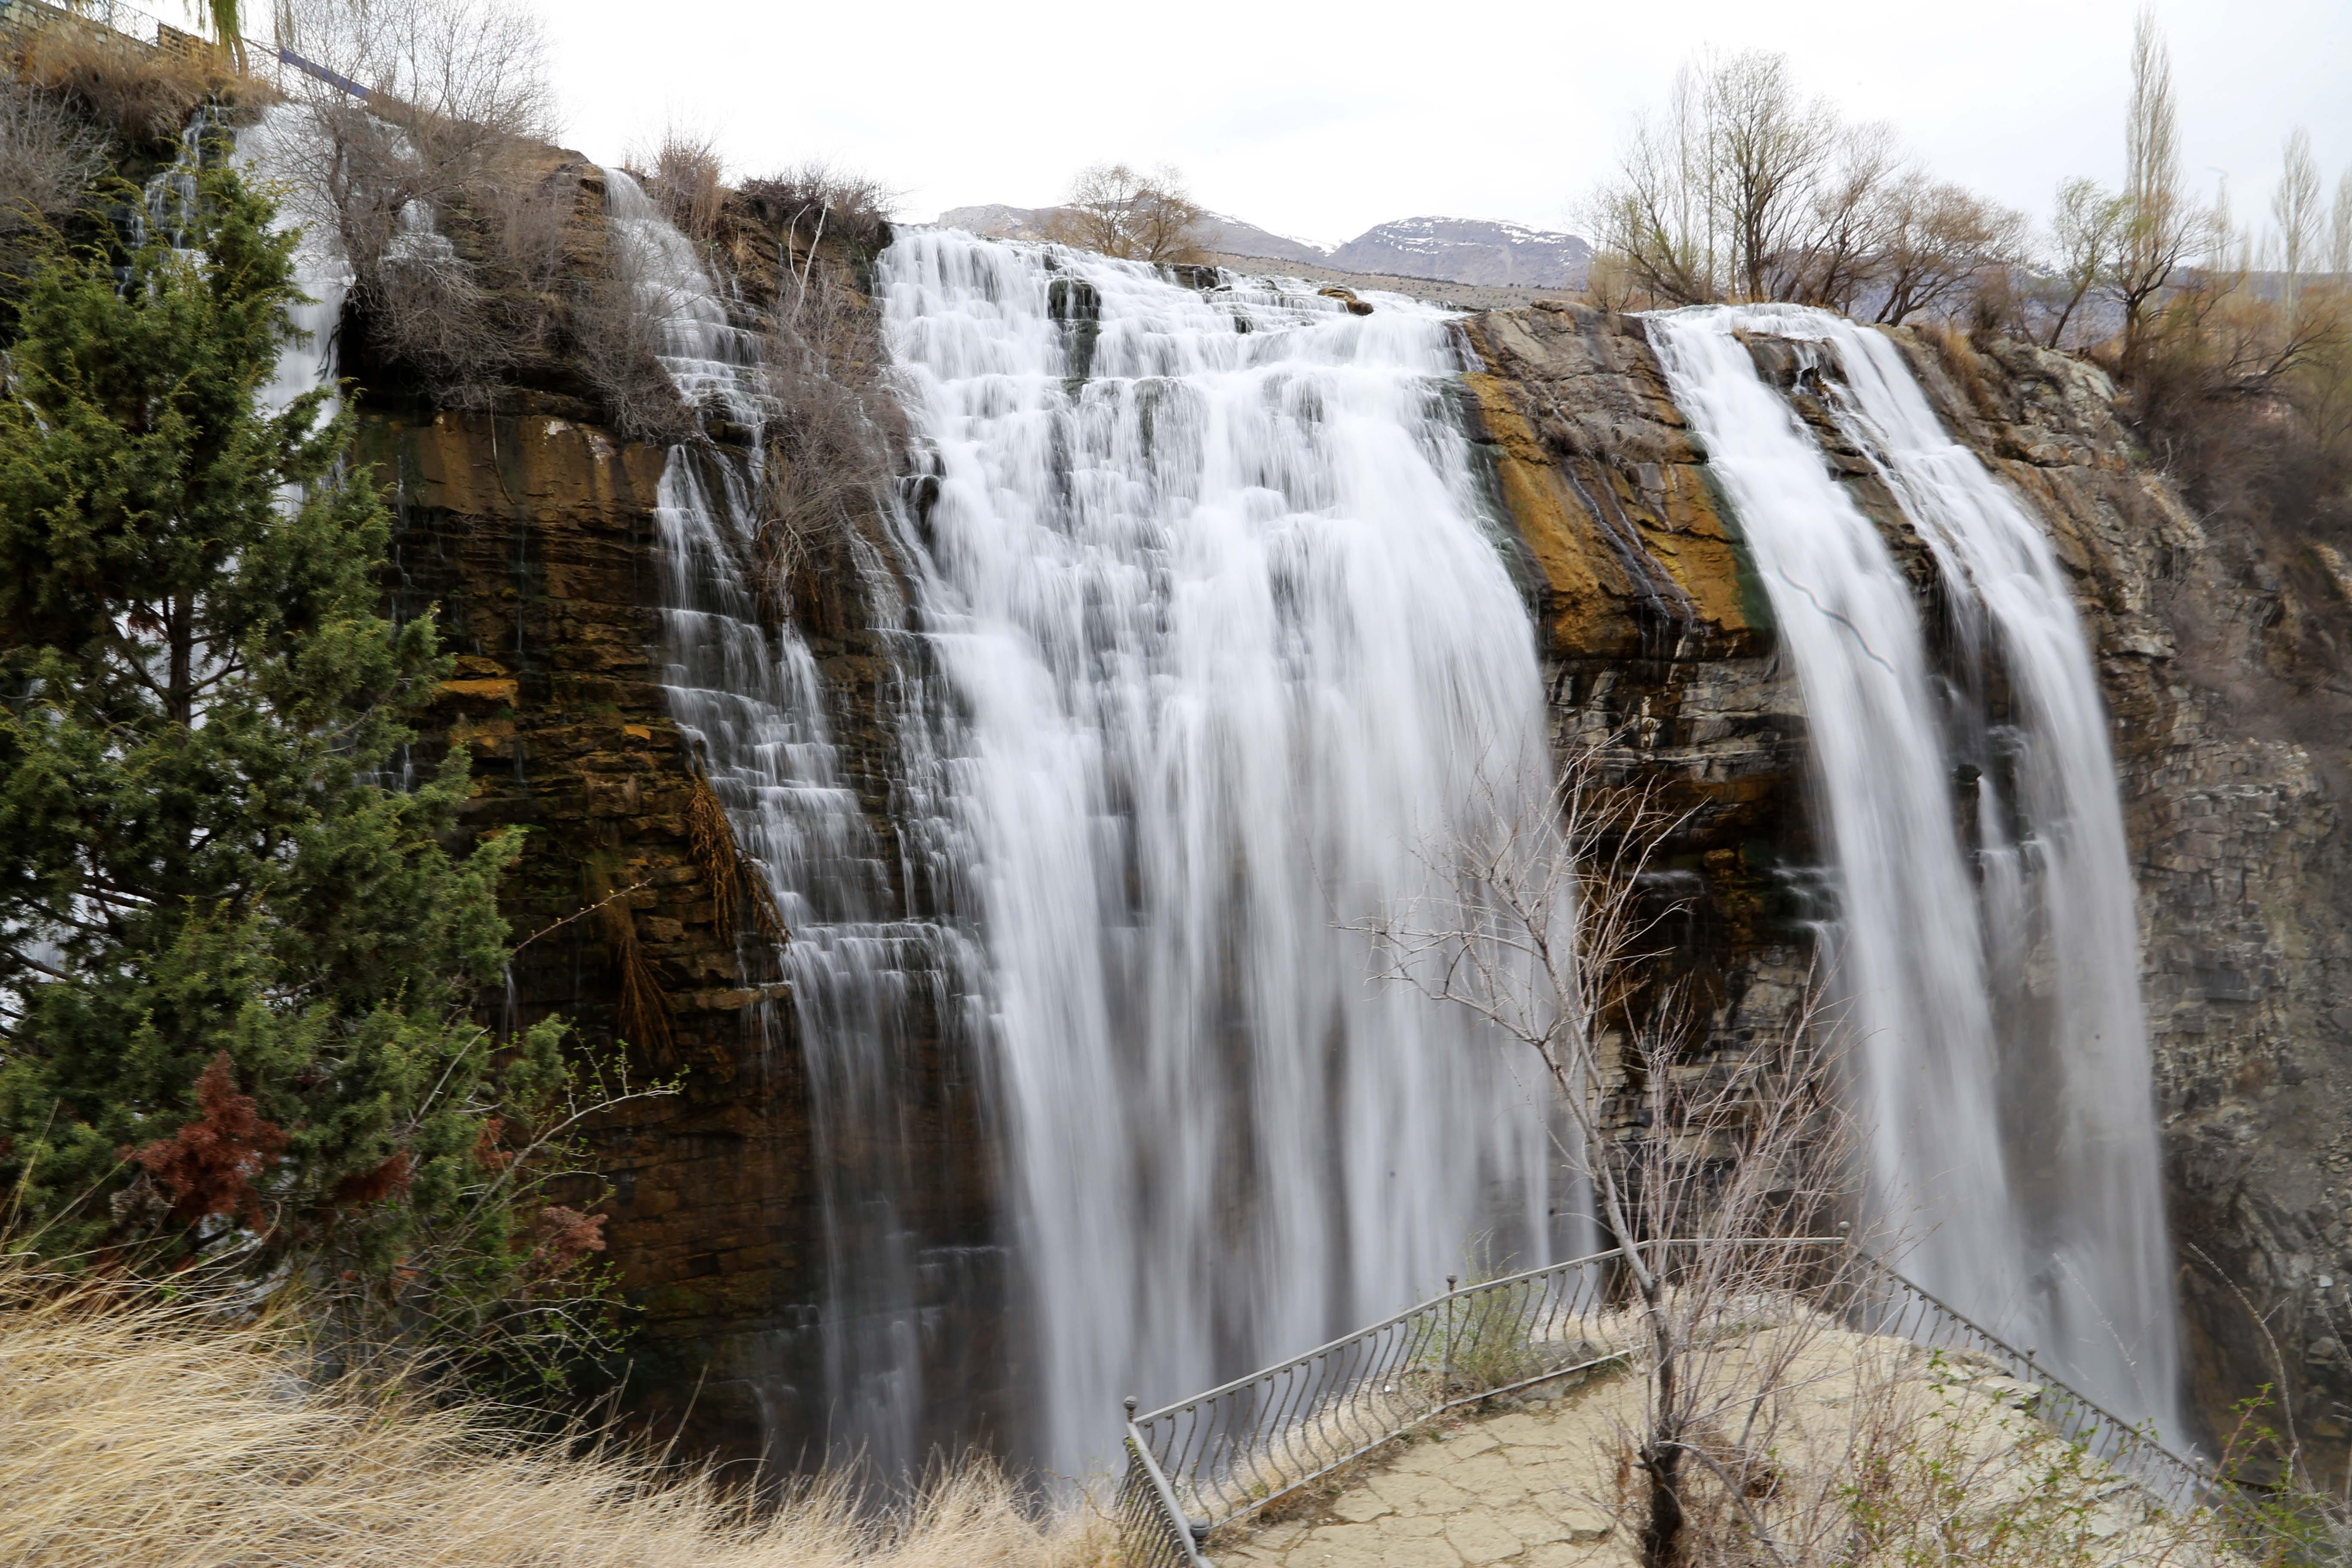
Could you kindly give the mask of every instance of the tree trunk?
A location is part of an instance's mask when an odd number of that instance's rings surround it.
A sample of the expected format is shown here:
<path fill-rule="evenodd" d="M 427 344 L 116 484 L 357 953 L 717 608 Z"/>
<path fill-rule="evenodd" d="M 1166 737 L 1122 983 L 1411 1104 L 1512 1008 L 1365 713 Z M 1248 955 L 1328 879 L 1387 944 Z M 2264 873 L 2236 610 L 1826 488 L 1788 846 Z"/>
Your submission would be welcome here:
<path fill-rule="evenodd" d="M 171 719 L 184 727 L 193 727 L 193 669 L 194 611 L 191 595 L 183 595 L 171 597 L 167 612 L 168 668 L 166 689 Z"/>

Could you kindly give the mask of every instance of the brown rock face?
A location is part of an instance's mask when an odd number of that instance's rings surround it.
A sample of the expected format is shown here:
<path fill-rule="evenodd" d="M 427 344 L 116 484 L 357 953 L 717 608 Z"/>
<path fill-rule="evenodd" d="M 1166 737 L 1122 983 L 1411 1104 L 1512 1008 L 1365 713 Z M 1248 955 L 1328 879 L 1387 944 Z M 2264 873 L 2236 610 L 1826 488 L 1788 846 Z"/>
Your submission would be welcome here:
<path fill-rule="evenodd" d="M 680 1093 L 628 1104 L 594 1135 L 612 1195 L 611 1257 L 644 1321 L 632 1383 L 640 1408 L 665 1416 L 692 1405 L 695 1441 L 748 1455 L 776 1433 L 822 1447 L 824 1382 L 813 1329 L 825 1300 L 823 1186 L 790 985 L 772 952 L 726 933 L 690 826 L 698 785 L 655 669 L 660 565 L 653 506 L 667 454 L 548 414 L 429 415 L 364 404 L 360 451 L 392 493 L 398 518 L 392 598 L 404 615 L 436 608 L 458 662 L 416 763 L 462 744 L 476 765 L 470 825 L 530 831 L 506 903 L 520 946 L 503 1010 L 521 1021 L 561 1011 L 591 1046 L 625 1036 L 636 1073 L 677 1077 Z M 2060 355 L 1899 337 L 1948 423 L 2029 499 L 2051 529 L 2098 652 L 2141 887 L 2146 975 L 2195 1402 L 2209 1423 L 2263 1382 L 2292 1390 L 2300 1435 L 2341 1453 L 2336 1400 L 2352 1400 L 2352 1360 L 2333 1315 L 2352 1295 L 2352 1007 L 2340 1003 L 2352 945 L 2352 866 L 2336 805 L 2348 776 L 2340 650 L 2352 637 L 2352 576 L 2298 541 L 2210 530 L 2138 461 L 2099 374 Z M 1793 675 L 1778 660 L 1770 605 L 1635 320 L 1549 305 L 1490 312 L 1466 323 L 1485 370 L 1466 378 L 1462 407 L 1517 531 L 1517 569 L 1540 621 L 1558 742 L 1628 736 L 1622 765 L 1660 779 L 1695 814 L 1665 869 L 1691 897 L 1685 949 L 1716 1052 L 1738 1053 L 1778 1030 L 1811 965 L 1809 870 L 1819 863 L 1804 793 L 1806 721 Z M 791 608 L 824 675 L 845 765 L 879 843 L 890 853 L 888 701 L 897 667 L 846 560 L 814 560 L 793 584 Z M 920 1019 L 902 1045 L 915 1097 L 900 1130 L 925 1177 L 904 1218 L 941 1257 L 992 1251 L 992 1182 L 971 1073 Z M 930 1373 L 984 1421 L 1012 1381 L 1003 1281 L 941 1268 L 928 1297 Z M 1800 395 L 1830 456 L 1933 607 L 1927 555 L 1873 476 Z M 840 1157 L 861 1159 L 866 1130 L 844 1129 Z M 1789 384 L 1790 370 L 1761 342 L 1759 363 Z"/>
<path fill-rule="evenodd" d="M 366 412 L 359 448 L 387 489 L 396 517 L 393 597 L 402 615 L 436 613 L 456 663 L 415 763 L 428 766 L 446 744 L 467 748 L 476 777 L 468 826 L 525 828 L 528 849 L 505 889 L 504 906 L 519 945 L 499 1023 L 562 1014 L 592 1051 L 625 1037 L 634 1079 L 674 1081 L 677 1093 L 626 1103 L 593 1133 L 601 1174 L 611 1183 L 610 1258 L 642 1319 L 629 1374 L 633 1407 L 664 1426 L 691 1408 L 691 1441 L 730 1454 L 753 1456 L 777 1433 L 823 1445 L 823 1411 L 800 1408 L 823 1384 L 811 1327 L 824 1287 L 818 1177 L 790 989 L 763 943 L 721 932 L 709 868 L 696 858 L 690 817 L 698 786 L 654 666 L 659 555 L 653 509 L 666 454 L 561 418 Z M 956 1194 L 984 1194 L 973 1173 L 968 1090 L 909 1110 L 950 1173 L 940 1183 L 941 1210 L 910 1217 L 952 1234 L 986 1230 L 986 1214 L 955 1209 Z M 853 698 L 872 700 L 872 655 L 838 638 L 821 646 L 828 673 Z M 653 1015 L 630 1013 L 631 976 L 645 984 Z M 862 622 L 862 608 L 838 602 L 822 607 L 835 621 Z M 951 1087 L 962 1079 L 930 1060 L 925 1080 Z M 986 1335 L 965 1338 L 976 1362 L 990 1356 Z"/>
<path fill-rule="evenodd" d="M 2092 637 L 2111 718 L 2142 911 L 2144 969 L 2194 1411 L 2211 1430 L 2229 1430 L 2233 1403 L 2269 1383 L 2288 1391 L 2299 1436 L 2330 1466 L 2341 1465 L 2352 1364 L 2336 1317 L 2352 1299 L 2352 1009 L 2340 1005 L 2352 927 L 2352 872 L 2336 805 L 2347 777 L 2340 651 L 2352 637 L 2352 581 L 2302 541 L 2210 531 L 2133 448 L 2104 375 L 2066 357 L 2006 342 L 1979 352 L 1955 339 L 1896 334 L 1947 425 L 2022 494 L 2049 528 Z M 1724 1049 L 1772 1023 L 1747 996 L 1780 994 L 1803 966 L 1800 867 L 1814 858 L 1801 798 L 1803 720 L 1792 678 L 1773 658 L 1769 610 L 1635 321 L 1569 307 L 1489 312 L 1468 325 L 1487 372 L 1469 378 L 1475 416 L 1528 556 L 1547 637 L 1557 728 L 1563 738 L 1625 731 L 1639 739 L 1641 765 L 1705 804 L 1686 848 Z M 1937 589 L 1926 551 L 1863 460 L 1801 393 L 1792 399 L 1933 611 Z M 1792 385 L 1786 352 L 1764 341 L 1750 345 L 1768 375 Z"/>

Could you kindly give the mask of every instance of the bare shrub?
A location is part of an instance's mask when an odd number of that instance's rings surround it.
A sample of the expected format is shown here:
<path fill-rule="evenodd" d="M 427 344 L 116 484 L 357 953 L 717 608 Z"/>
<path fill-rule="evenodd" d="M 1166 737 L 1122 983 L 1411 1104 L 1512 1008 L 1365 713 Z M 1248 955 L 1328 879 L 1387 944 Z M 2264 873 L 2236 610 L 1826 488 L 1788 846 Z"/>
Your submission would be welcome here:
<path fill-rule="evenodd" d="M 1049 212 L 1044 225 L 1049 240 L 1112 257 L 1160 263 L 1192 262 L 1201 259 L 1198 229 L 1206 211 L 1190 195 L 1178 171 L 1166 166 L 1147 174 L 1116 163 L 1088 166 L 1075 176 L 1064 205 Z"/>
<path fill-rule="evenodd" d="M 572 288 L 567 316 L 571 358 L 591 387 L 613 426 L 626 437 L 667 446 L 694 438 L 701 430 L 698 412 L 687 404 L 657 356 L 663 352 L 667 326 L 687 302 L 666 295 L 669 285 L 656 272 L 651 258 L 607 219 L 601 258 Z"/>
<path fill-rule="evenodd" d="M 655 147 L 633 149 L 624 163 L 672 224 L 684 234 L 706 245 L 715 237 L 722 197 L 723 163 L 712 136 L 671 126 Z"/>
<path fill-rule="evenodd" d="M 17 80 L 68 99 L 97 123 L 110 128 L 134 146 L 176 138 L 196 108 L 206 100 L 251 101 L 263 91 L 209 51 L 189 54 L 143 47 L 97 28 L 54 26 L 35 29 L 24 36 L 13 66 Z"/>
<path fill-rule="evenodd" d="M 873 177 L 813 160 L 785 169 L 774 174 L 745 181 L 738 194 L 748 208 L 762 224 L 782 229 L 793 245 L 814 245 L 828 233 L 855 249 L 872 254 L 888 244 L 891 223 L 898 204 L 898 195 Z"/>
<path fill-rule="evenodd" d="M 812 255 L 808 268 L 782 285 L 764 348 L 761 386 L 772 417 L 758 485 L 754 572 L 772 614 L 791 616 L 803 574 L 847 540 L 890 479 L 893 424 L 898 405 L 881 387 L 877 375 L 885 357 L 874 312 L 840 267 Z"/>
<path fill-rule="evenodd" d="M 469 203 L 490 240 L 490 261 L 506 287 L 541 295 L 555 287 L 566 267 L 583 189 L 579 168 L 562 163 L 537 176 L 525 160 L 518 158 L 503 162 L 491 182 L 469 193 Z"/>
<path fill-rule="evenodd" d="M 336 238 L 352 271 L 352 304 L 371 340 L 390 358 L 416 369 L 439 399 L 459 405 L 479 405 L 497 392 L 502 374 L 541 329 L 501 315 L 492 296 L 477 206 L 510 206 L 497 193 L 525 190 L 552 114 L 541 31 L 531 14 L 499 0 L 285 0 L 278 36 L 323 66 L 370 88 L 364 101 L 306 76 L 291 78 L 295 123 L 279 142 L 298 217 Z"/>
<path fill-rule="evenodd" d="M 47 225 L 67 212 L 104 165 L 96 137 L 58 96 L 8 78 L 0 78 L 0 244 L 29 229 Z"/>

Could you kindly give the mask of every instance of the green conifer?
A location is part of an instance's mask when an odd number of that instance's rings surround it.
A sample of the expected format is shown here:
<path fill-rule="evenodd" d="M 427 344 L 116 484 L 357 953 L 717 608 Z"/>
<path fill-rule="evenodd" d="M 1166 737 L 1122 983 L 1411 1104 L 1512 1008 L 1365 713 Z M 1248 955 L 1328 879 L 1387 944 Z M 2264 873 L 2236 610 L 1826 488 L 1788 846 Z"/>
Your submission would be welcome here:
<path fill-rule="evenodd" d="M 272 229 L 270 204 L 224 168 L 205 174 L 199 224 L 180 249 L 156 238 L 125 254 L 52 253 L 30 279 L 0 401 L 0 1180 L 13 1194 L 13 1245 L 124 1267 L 208 1258 L 302 1285 L 364 1330 L 471 1342 L 564 1294 L 549 1284 L 601 1243 L 593 1218 L 546 1205 L 523 1148 L 559 1127 L 571 1094 L 555 1025 L 499 1040 L 473 1021 L 473 997 L 499 979 L 508 951 L 494 890 L 520 842 L 509 834 L 451 853 L 467 777 L 462 751 L 410 789 L 383 780 L 445 669 L 430 618 L 393 625 L 378 585 L 390 525 L 378 495 L 341 466 L 350 419 L 316 391 L 273 414 L 260 396 L 291 333 L 292 237 Z"/>

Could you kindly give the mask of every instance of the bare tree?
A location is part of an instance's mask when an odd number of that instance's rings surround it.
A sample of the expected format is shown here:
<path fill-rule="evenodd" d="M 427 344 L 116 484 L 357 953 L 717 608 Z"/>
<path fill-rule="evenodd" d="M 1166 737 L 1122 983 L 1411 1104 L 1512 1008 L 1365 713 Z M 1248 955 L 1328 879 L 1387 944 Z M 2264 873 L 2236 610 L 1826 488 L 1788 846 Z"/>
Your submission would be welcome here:
<path fill-rule="evenodd" d="M 1668 109 L 1664 116 L 1637 115 L 1620 151 L 1619 174 L 1594 196 L 1590 214 L 1599 244 L 1596 265 L 1639 293 L 1669 304 L 1693 304 L 1721 299 L 1726 281 L 1717 235 L 1706 92 L 1696 65 L 1687 62 L 1676 73 Z"/>
<path fill-rule="evenodd" d="M 499 319 L 471 226 L 485 201 L 525 185 L 553 117 L 541 29 L 532 14 L 505 0 L 280 0 L 277 36 L 315 61 L 369 89 L 363 100 L 303 74 L 289 79 L 294 121 L 275 141 L 295 216 L 336 240 L 352 273 L 352 303 L 372 336 L 392 357 L 410 363 L 445 400 L 464 405 L 485 400 L 517 349 L 517 322 Z"/>
<path fill-rule="evenodd" d="M 1784 55 L 1752 50 L 1716 60 L 1706 73 L 1712 187 L 1720 226 L 1727 239 L 1728 267 L 1735 287 L 1749 300 L 1775 298 L 1774 269 L 1785 257 L 1799 249 L 1815 183 L 1833 156 L 1838 138 L 1836 116 L 1824 100 L 1801 97 Z"/>
<path fill-rule="evenodd" d="M 1790 994 L 1781 1050 L 1708 1050 L 1708 1030 L 1667 962 L 1678 906 L 1654 892 L 1654 863 L 1688 817 L 1664 806 L 1654 786 L 1610 782 L 1618 755 L 1603 743 L 1570 754 L 1555 792 L 1492 789 L 1474 822 L 1426 857 L 1433 889 L 1363 921 L 1385 977 L 1465 1010 L 1505 1046 L 1540 1061 L 1566 1129 L 1559 1152 L 1585 1180 L 1643 1323 L 1645 1416 L 1631 1445 L 1647 1487 L 1641 1509 L 1643 1560 L 1657 1568 L 1683 1560 L 1691 1469 L 1768 1468 L 1753 1420 L 1736 1416 L 1776 1389 L 1803 1337 L 1733 1354 L 1723 1327 L 1731 1303 L 1792 1298 L 1803 1271 L 1842 1268 L 1846 1255 L 1753 1246 L 1758 1237 L 1813 1234 L 1843 1197 L 1843 1135 L 1823 1086 L 1834 1076 L 1816 1053 L 1810 986 Z M 1727 1494 L 1746 1506 L 1743 1483 L 1731 1479 Z M 1725 1427 L 1746 1436 L 1726 1447 Z"/>
<path fill-rule="evenodd" d="M 1206 212 L 1190 195 L 1178 171 L 1165 166 L 1149 174 L 1116 163 L 1088 166 L 1074 178 L 1065 205 L 1049 214 L 1045 227 L 1055 242 L 1113 257 L 1153 262 L 1182 262 L 1199 257 L 1198 228 Z"/>
<path fill-rule="evenodd" d="M 1990 284 L 2006 316 L 2010 267 L 2021 247 L 2023 218 L 1956 185 L 1928 183 L 1884 122 L 1843 126 L 1826 100 L 1801 93 L 1783 55 L 1754 50 L 1730 55 L 1704 53 L 1679 71 L 1666 112 L 1636 117 L 1620 150 L 1617 168 L 1588 206 L 1603 275 L 1631 297 L 1679 305 L 1725 300 L 1788 300 L 1848 312 L 1877 300 L 1882 321 L 1898 321 L 1920 311 L 1955 312 L 1979 284 Z"/>
<path fill-rule="evenodd" d="M 2060 182 L 2052 223 L 2052 279 L 2058 303 L 2045 332 L 2045 346 L 2061 348 L 2069 325 L 2087 296 L 2110 269 L 2110 254 L 2122 226 L 2123 202 L 2089 178 L 2074 177 Z"/>
<path fill-rule="evenodd" d="M 2149 304 L 2210 233 L 2210 216 L 2198 210 L 2185 189 L 2168 49 L 2151 6 L 2144 7 L 2136 21 L 2132 56 L 2132 87 L 2126 116 L 2126 172 L 2120 224 L 2106 278 L 2123 309 L 2126 360 L 2136 361 L 2142 347 Z"/>
<path fill-rule="evenodd" d="M 2283 172 L 2270 204 L 2277 238 L 2279 266 L 2284 275 L 2283 304 L 2291 318 L 2299 311 L 2305 274 L 2315 269 L 2325 237 L 2321 174 L 2312 153 L 2309 132 L 2298 125 L 2287 136 L 2283 149 Z"/>
<path fill-rule="evenodd" d="M 1981 273 L 2006 269 L 2021 253 L 2026 225 L 2024 216 L 1950 183 L 1921 184 L 1905 179 L 1887 190 L 1879 280 L 1885 293 L 1876 321 L 1896 325 L 1914 314 L 1947 312 L 1967 295 Z"/>
<path fill-rule="evenodd" d="M 1849 127 L 1840 133 L 1834 163 L 1814 192 L 1811 226 L 1793 259 L 1788 289 L 1791 300 L 1846 312 L 1876 276 L 1887 240 L 1888 189 L 1915 176 L 1901 160 L 1892 127 L 1882 121 Z"/>
<path fill-rule="evenodd" d="M 2330 218 L 2328 258 L 2329 268 L 2339 286 L 2352 286 L 2352 168 L 2347 168 L 2339 178 Z"/>

